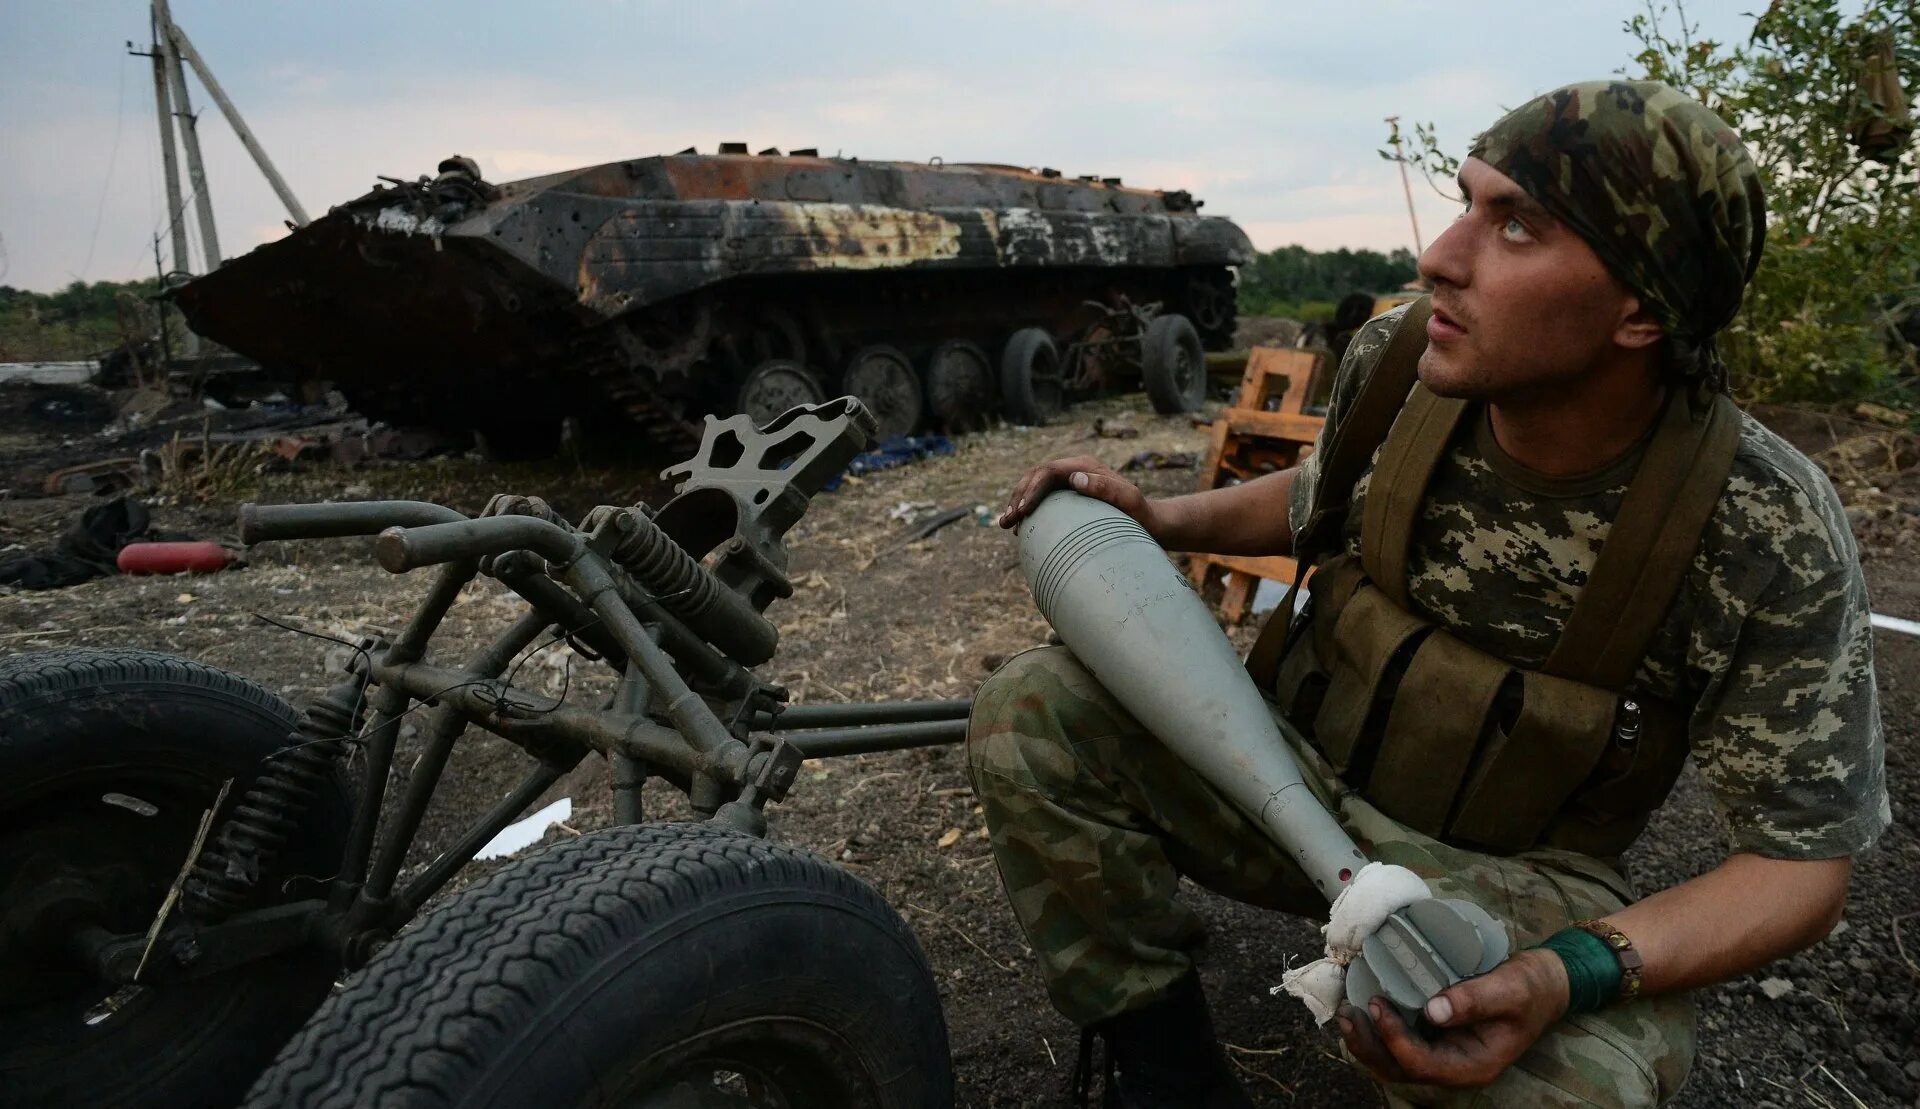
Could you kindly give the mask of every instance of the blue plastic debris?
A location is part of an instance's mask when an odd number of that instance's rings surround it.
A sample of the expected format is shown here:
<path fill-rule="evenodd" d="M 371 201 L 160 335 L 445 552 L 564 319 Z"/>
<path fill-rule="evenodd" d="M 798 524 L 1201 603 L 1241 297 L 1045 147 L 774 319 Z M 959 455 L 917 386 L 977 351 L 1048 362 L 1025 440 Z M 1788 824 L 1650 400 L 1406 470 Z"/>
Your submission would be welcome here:
<path fill-rule="evenodd" d="M 841 487 L 845 478 L 903 466 L 927 457 L 954 454 L 954 446 L 945 435 L 891 437 L 875 449 L 856 456 L 842 473 L 829 480 L 822 488 L 830 493 Z"/>

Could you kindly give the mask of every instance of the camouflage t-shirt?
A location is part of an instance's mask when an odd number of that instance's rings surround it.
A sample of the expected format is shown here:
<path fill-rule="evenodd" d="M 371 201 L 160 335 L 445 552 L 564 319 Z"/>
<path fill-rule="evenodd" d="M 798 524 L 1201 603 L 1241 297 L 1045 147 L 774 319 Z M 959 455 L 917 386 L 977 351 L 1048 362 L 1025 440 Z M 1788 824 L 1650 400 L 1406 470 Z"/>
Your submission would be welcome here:
<path fill-rule="evenodd" d="M 1785 858 L 1833 858 L 1862 850 L 1890 821 L 1867 596 L 1854 539 L 1829 480 L 1803 455 L 1745 413 L 1729 483 L 1706 527 L 1683 586 L 1629 688 L 1629 693 L 1691 707 L 1691 753 L 1731 831 L 1732 849 Z M 1467 418 L 1426 490 L 1408 554 L 1408 595 L 1420 614 L 1512 665 L 1537 669 L 1551 652 L 1617 513 L 1647 440 L 1597 473 L 1555 478 L 1527 470 L 1504 454 L 1481 409 Z M 1356 334 L 1340 366 L 1320 447 L 1378 360 L 1404 307 L 1376 318 Z M 1307 518 L 1318 474 L 1317 449 L 1296 477 L 1290 517 L 1297 532 Z M 1356 484 L 1344 532 L 1349 551 L 1357 554 L 1371 465 Z"/>

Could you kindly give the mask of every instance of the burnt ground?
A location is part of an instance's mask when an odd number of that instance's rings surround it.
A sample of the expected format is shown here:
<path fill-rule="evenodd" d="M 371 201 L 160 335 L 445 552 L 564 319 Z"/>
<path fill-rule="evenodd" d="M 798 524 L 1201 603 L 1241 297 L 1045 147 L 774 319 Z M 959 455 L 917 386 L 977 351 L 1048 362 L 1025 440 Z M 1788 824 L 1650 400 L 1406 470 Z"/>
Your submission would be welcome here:
<path fill-rule="evenodd" d="M 888 514 L 900 504 L 997 506 L 1018 473 L 1033 460 L 1085 451 L 1117 464 L 1139 451 L 1201 451 L 1205 437 L 1189 420 L 1151 417 L 1136 397 L 1077 409 L 1071 421 L 1048 429 L 1003 428 L 959 440 L 957 455 L 871 476 L 818 499 L 790 538 L 799 593 L 771 610 L 784 635 L 780 656 L 766 669 L 803 701 L 966 696 L 1005 655 L 1042 641 L 1047 631 L 1027 597 L 1007 534 L 968 518 L 914 544 Z M 941 982 L 963 1106 L 1062 1105 L 1078 1037 L 1047 1005 L 1022 936 L 1005 905 L 956 749 L 937 749 L 809 763 L 792 798 L 774 812 L 774 835 L 824 853 L 877 886 L 918 932 Z M 1858 866 L 1844 926 L 1810 951 L 1703 994 L 1700 1060 L 1681 1105 L 1912 1105 L 1920 1085 L 1915 1013 L 1920 1011 L 1920 738 L 1920 640 L 1882 631 L 1876 640 L 1896 825 Z M 115 644 L 174 652 L 245 673 L 297 702 L 326 685 L 344 650 L 262 622 L 261 615 L 333 636 L 398 625 L 426 585 L 424 574 L 395 579 L 373 565 L 363 540 L 343 540 L 256 547 L 245 569 L 200 578 L 107 578 L 53 593 L 0 596 L 0 652 Z M 1289 959 L 1315 951 L 1313 926 L 1192 890 L 1212 929 L 1204 970 L 1220 1033 L 1261 1105 L 1377 1105 L 1373 1088 L 1335 1060 L 1331 1035 L 1312 1028 L 1300 1007 L 1267 996 Z M 518 468 L 450 457 L 396 466 L 252 476 L 239 500 L 410 497 L 476 510 L 493 491 L 540 493 L 575 516 L 594 503 L 661 497 L 654 465 L 602 465 L 567 459 Z M 1846 438 L 1857 446 L 1833 463 L 1860 533 L 1876 611 L 1920 618 L 1920 477 L 1904 437 L 1869 424 L 1795 412 L 1769 416 L 1811 452 Z M 1724 845 L 1708 799 L 1690 772 L 1629 859 L 1643 890 L 1672 883 L 1712 866 Z M 416 850 L 415 866 L 457 836 L 461 818 L 502 795 L 525 769 L 524 755 L 488 735 L 464 739 Z M 498 587 L 477 583 L 452 612 L 436 645 L 448 658 L 465 654 L 512 617 L 514 606 Z M 45 546 L 88 502 L 72 497 L 0 502 L 0 545 Z M 613 681 L 562 646 L 540 652 L 521 668 L 520 681 L 577 699 L 601 699 Z M 174 503 L 163 497 L 154 506 L 154 526 L 232 541 L 232 503 Z M 609 820 L 604 767 L 594 758 L 562 784 L 576 804 L 564 836 Z M 1092 416 L 1122 414 L 1143 433 L 1136 439 L 1090 439 Z M 1191 469 L 1141 472 L 1150 494 L 1191 489 Z M 19 463 L 34 455 L 29 429 L 9 421 L 6 454 Z M 685 808 L 658 785 L 647 794 L 651 817 L 683 816 Z"/>

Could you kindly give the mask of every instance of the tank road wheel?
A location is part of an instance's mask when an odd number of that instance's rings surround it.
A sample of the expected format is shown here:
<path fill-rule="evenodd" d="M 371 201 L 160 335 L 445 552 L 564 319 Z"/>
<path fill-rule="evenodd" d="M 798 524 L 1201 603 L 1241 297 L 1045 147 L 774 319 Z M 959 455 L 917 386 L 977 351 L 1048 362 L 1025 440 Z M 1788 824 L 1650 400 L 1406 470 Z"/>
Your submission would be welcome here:
<path fill-rule="evenodd" d="M 595 831 L 513 863 L 450 899 L 392 942 L 325 1004 L 250 1093 L 249 1107 L 314 1109 L 602 1105 L 645 1107 L 918 1107 L 952 1105 L 953 1089 L 943 1016 L 930 968 L 912 932 L 869 886 L 810 852 L 696 824 L 656 824 Z"/>
<path fill-rule="evenodd" d="M 786 359 L 774 359 L 762 363 L 749 373 L 739 389 L 736 411 L 748 415 L 756 427 L 762 427 L 784 412 L 798 405 L 823 403 L 826 399 L 825 393 L 817 380 L 800 363 Z"/>
<path fill-rule="evenodd" d="M 952 340 L 936 346 L 927 359 L 924 376 L 928 409 L 935 423 L 950 431 L 977 429 L 984 425 L 997 406 L 993 370 L 987 354 L 978 345 L 962 340 Z"/>
<path fill-rule="evenodd" d="M 321 1001 L 332 985 L 337 963 L 300 948 L 204 977 L 155 986 L 119 986 L 103 981 L 72 954 L 73 938 L 86 927 L 133 935 L 150 927 L 194 840 L 202 815 L 229 778 L 228 807 L 236 804 L 296 727 L 296 714 L 284 701 L 251 682 L 184 659 L 144 651 L 87 649 L 22 654 L 0 661 L 0 1106 L 231 1106 Z M 317 797 L 282 863 L 286 874 L 327 875 L 337 870 L 352 810 L 347 784 L 336 778 Z"/>
<path fill-rule="evenodd" d="M 1161 414 L 1173 414 L 1197 411 L 1205 401 L 1208 380 L 1204 353 L 1198 333 L 1186 317 L 1176 314 L 1156 316 L 1150 323 L 1143 340 L 1142 364 L 1144 385 L 1152 406 Z"/>
<path fill-rule="evenodd" d="M 1060 413 L 1064 406 L 1064 390 L 1058 351 L 1045 329 L 1031 327 L 1018 330 L 1009 338 L 1002 352 L 1000 381 L 1002 398 L 1009 418 L 1022 425 L 1033 426 L 1043 425 Z"/>
<path fill-rule="evenodd" d="M 911 435 L 919 427 L 924 403 L 919 380 L 906 356 L 893 346 L 877 344 L 861 348 L 851 357 L 842 378 L 842 391 L 858 397 L 872 412 L 878 424 L 878 443 L 895 437 Z"/>

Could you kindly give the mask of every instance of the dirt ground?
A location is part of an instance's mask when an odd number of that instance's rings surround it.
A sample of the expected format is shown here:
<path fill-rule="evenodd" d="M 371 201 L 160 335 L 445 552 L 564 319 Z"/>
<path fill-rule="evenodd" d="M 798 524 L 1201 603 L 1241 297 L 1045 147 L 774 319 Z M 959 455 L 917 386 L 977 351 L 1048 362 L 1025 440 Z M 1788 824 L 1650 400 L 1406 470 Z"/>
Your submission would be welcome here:
<path fill-rule="evenodd" d="M 1116 465 L 1141 452 L 1200 452 L 1205 436 L 1190 420 L 1152 417 L 1137 396 L 1082 407 L 1050 429 L 1002 428 L 957 440 L 955 455 L 865 477 L 817 500 L 789 538 L 799 593 L 770 610 L 782 633 L 781 653 L 765 670 L 803 702 L 968 696 L 998 661 L 1047 635 L 1019 577 L 1009 535 L 972 516 L 911 544 L 896 513 L 977 505 L 989 516 L 1024 466 L 1047 457 L 1085 451 Z M 1702 994 L 1699 1062 L 1681 1105 L 1912 1105 L 1920 1088 L 1920 826 L 1920 640 L 1882 630 L 1876 640 L 1895 825 L 1857 868 L 1845 924 L 1812 950 Z M 793 796 L 774 811 L 774 836 L 820 851 L 876 885 L 913 925 L 940 978 L 963 1106 L 1063 1105 L 1078 1035 L 1048 1007 L 1021 933 L 1006 907 L 956 749 L 933 749 L 809 763 Z M 245 569 L 200 578 L 105 578 L 56 592 L 0 595 L 0 652 L 121 644 L 174 652 L 238 671 L 298 702 L 326 685 L 344 650 L 264 622 L 263 616 L 331 636 L 398 626 L 426 586 L 425 574 L 394 578 L 373 565 L 365 540 L 258 546 Z M 1267 996 L 1288 961 L 1316 950 L 1314 926 L 1192 891 L 1212 927 L 1203 973 L 1230 1056 L 1261 1105 L 1378 1105 L 1372 1086 L 1337 1062 L 1331 1034 L 1314 1029 L 1298 1005 Z M 499 490 L 544 495 L 574 517 L 595 503 L 664 499 L 654 466 L 558 460 L 528 467 L 452 458 L 355 470 L 319 469 L 254 478 L 244 500 L 421 498 L 472 511 Z M 1920 618 L 1920 479 L 1906 437 L 1854 420 L 1779 411 L 1767 417 L 1811 452 L 1843 439 L 1856 445 L 1830 461 L 1859 533 L 1876 612 Z M 1630 856 L 1631 877 L 1648 890 L 1711 868 L 1725 845 L 1709 800 L 1691 771 Z M 416 866 L 458 835 L 461 819 L 508 791 L 529 763 L 516 749 L 478 732 L 464 740 L 417 846 Z M 472 585 L 435 640 L 444 658 L 466 654 L 513 618 L 516 603 L 497 585 Z M 72 497 L 0 501 L 0 548 L 46 546 L 88 503 Z M 523 683 L 591 703 L 605 697 L 613 678 L 561 646 L 539 652 L 520 670 Z M 154 526 L 232 542 L 234 505 L 154 504 Z M 567 835 L 608 821 L 605 768 L 594 758 L 559 787 L 574 799 Z M 16 424 L 0 444 L 0 467 L 31 468 L 34 438 Z M 1193 469 L 1156 469 L 1137 475 L 1151 495 L 1190 490 Z M 1121 418 L 1142 432 L 1136 439 L 1093 439 L 1095 415 Z M 659 785 L 648 791 L 649 817 L 673 818 L 685 808 Z"/>

